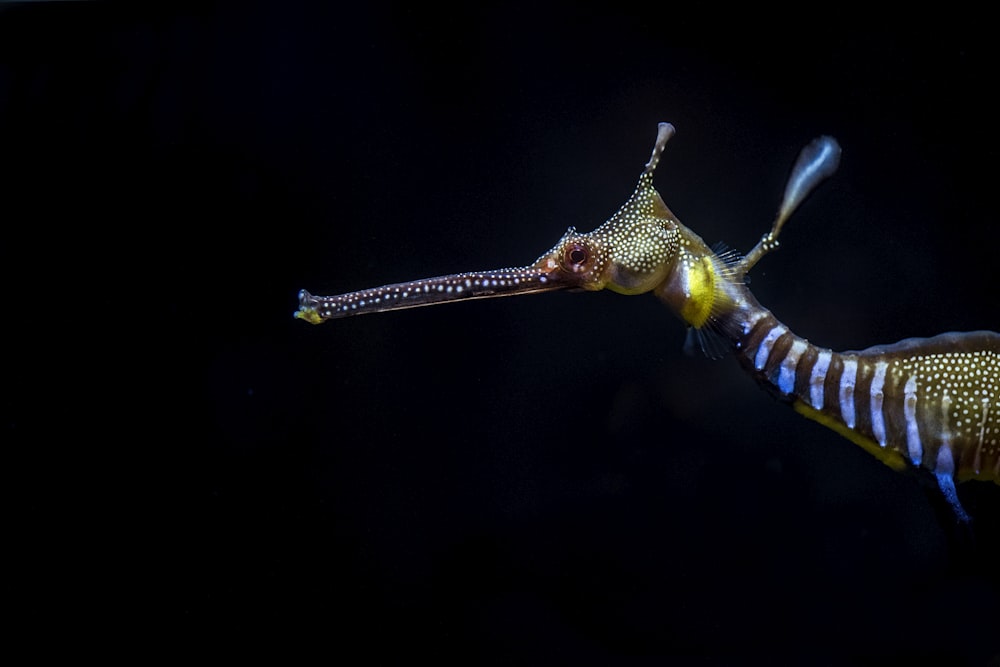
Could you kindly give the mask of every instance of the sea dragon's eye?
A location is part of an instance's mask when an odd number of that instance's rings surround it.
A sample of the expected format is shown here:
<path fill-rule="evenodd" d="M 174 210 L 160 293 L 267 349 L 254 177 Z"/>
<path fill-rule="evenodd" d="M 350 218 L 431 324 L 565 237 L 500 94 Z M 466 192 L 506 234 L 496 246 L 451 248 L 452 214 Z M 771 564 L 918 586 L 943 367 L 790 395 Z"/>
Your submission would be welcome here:
<path fill-rule="evenodd" d="M 566 247 L 564 251 L 563 260 L 564 267 L 571 272 L 578 273 L 584 271 L 587 267 L 591 254 L 589 250 L 586 246 L 579 243 L 573 243 Z"/>

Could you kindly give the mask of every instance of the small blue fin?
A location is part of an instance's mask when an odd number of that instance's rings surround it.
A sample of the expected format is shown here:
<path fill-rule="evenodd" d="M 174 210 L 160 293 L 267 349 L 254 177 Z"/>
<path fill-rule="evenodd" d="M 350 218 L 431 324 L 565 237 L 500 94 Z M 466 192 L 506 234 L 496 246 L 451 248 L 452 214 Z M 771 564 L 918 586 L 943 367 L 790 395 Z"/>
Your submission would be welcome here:
<path fill-rule="evenodd" d="M 699 351 L 710 359 L 717 360 L 727 356 L 733 349 L 731 343 L 724 335 L 713 328 L 711 322 L 702 328 L 688 327 L 683 349 L 686 355 L 695 357 Z"/>
<path fill-rule="evenodd" d="M 970 521 L 970 517 L 961 504 L 959 500 L 954 480 L 950 473 L 939 472 L 934 474 L 937 479 L 939 487 L 945 499 L 952 508 L 959 522 L 967 525 Z"/>

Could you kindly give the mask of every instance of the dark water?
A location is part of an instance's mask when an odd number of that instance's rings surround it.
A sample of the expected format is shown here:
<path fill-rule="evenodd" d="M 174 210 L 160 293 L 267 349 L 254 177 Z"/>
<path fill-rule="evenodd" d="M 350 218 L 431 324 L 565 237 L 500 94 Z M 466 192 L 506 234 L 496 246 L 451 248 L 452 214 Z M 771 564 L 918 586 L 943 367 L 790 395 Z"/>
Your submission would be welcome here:
<path fill-rule="evenodd" d="M 754 656 L 805 664 L 870 664 L 928 658 L 943 664 L 984 664 L 1000 649 L 1000 488 L 976 482 L 959 490 L 978 527 L 973 543 L 953 530 L 919 479 L 894 473 L 851 444 L 769 399 L 732 362 L 684 357 L 684 329 L 653 297 L 559 294 L 407 311 L 313 326 L 292 319 L 297 289 L 329 294 L 431 275 L 529 263 L 569 227 L 595 228 L 630 195 L 662 119 L 678 127 L 657 173 L 657 186 L 674 213 L 706 239 L 746 251 L 768 227 L 797 151 L 819 133 L 837 136 L 844 151 L 840 172 L 802 208 L 751 277 L 757 297 L 797 333 L 837 350 L 953 330 L 1000 329 L 996 280 L 998 142 L 992 98 L 999 52 L 974 26 L 939 17 L 903 31 L 835 18 L 724 36 L 717 20 L 558 5 L 433 11 L 381 4 L 348 12 L 296 2 L 251 2 L 153 10 L 83 2 L 0 6 L 0 210 L 8 343 L 4 410 L 15 516 L 7 548 L 22 556 L 13 575 L 23 631 L 49 637 L 80 631 L 98 644 L 139 627 L 151 650 L 209 636 L 216 648 L 240 652 L 273 640 L 292 648 L 318 646 L 333 661 L 360 650 L 372 663 L 393 664 L 398 656 L 455 657 L 473 663 L 601 664 L 728 663 Z"/>

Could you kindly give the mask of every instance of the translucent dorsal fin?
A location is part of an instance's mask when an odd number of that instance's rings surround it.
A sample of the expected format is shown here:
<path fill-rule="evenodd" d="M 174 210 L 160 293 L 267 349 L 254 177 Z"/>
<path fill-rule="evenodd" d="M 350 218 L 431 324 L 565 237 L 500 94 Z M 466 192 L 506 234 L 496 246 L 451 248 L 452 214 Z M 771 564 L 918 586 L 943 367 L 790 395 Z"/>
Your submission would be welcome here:
<path fill-rule="evenodd" d="M 778 236 L 784 224 L 795 210 L 821 182 L 834 173 L 839 165 L 841 149 L 837 141 L 831 136 L 820 136 L 802 149 L 793 167 L 787 183 L 781 205 L 770 230 L 746 256 L 739 267 L 739 271 L 744 273 L 750 270 L 762 256 L 778 247 Z"/>

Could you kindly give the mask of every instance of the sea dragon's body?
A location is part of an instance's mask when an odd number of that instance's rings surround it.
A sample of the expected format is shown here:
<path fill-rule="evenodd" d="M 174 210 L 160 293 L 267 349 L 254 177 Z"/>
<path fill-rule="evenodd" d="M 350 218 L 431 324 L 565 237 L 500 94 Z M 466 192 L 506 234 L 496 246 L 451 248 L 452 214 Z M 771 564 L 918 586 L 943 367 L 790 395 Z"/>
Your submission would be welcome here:
<path fill-rule="evenodd" d="M 968 520 L 955 489 L 955 480 L 976 479 L 1000 483 L 1000 334 L 988 331 L 944 334 L 926 339 L 912 339 L 855 352 L 837 352 L 816 346 L 793 333 L 758 302 L 746 285 L 746 273 L 763 255 L 777 247 L 777 237 L 787 218 L 816 185 L 836 169 L 840 150 L 835 141 L 825 136 L 808 145 L 795 165 L 775 225 L 745 257 L 714 251 L 668 209 L 652 185 L 653 173 L 674 127 L 661 122 L 653 153 L 632 196 L 614 216 L 593 232 L 579 233 L 571 227 L 553 248 L 527 267 L 459 274 L 395 284 L 332 297 L 316 297 L 302 290 L 296 317 L 315 323 L 340 317 L 475 298 L 490 298 L 571 288 L 608 289 L 625 294 L 654 293 L 684 321 L 704 351 L 711 356 L 732 350 L 747 373 L 800 413 L 840 433 L 897 470 L 912 466 L 930 471 L 960 520 Z"/>

